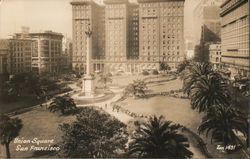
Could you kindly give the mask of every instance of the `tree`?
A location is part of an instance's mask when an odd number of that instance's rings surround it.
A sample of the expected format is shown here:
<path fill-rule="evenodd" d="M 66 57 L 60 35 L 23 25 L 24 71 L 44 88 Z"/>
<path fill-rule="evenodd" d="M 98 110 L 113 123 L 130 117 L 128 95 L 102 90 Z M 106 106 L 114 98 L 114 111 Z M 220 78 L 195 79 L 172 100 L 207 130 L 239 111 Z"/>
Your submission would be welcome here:
<path fill-rule="evenodd" d="M 11 95 L 20 96 L 22 92 L 26 87 L 26 74 L 17 74 L 15 75 L 7 82 L 9 95 Z"/>
<path fill-rule="evenodd" d="M 110 75 L 109 74 L 103 75 L 105 74 L 101 74 L 100 76 L 100 80 L 99 78 L 98 82 L 103 84 L 104 85 L 104 89 L 108 88 L 107 87 L 107 83 L 112 83 L 112 79 Z"/>
<path fill-rule="evenodd" d="M 147 88 L 146 83 L 144 81 L 140 80 L 134 80 L 133 83 L 129 84 L 125 89 L 124 91 L 124 95 L 128 96 L 132 95 L 134 97 L 144 97 L 145 95 L 145 91 Z"/>
<path fill-rule="evenodd" d="M 177 72 L 180 73 L 184 70 L 189 66 L 190 66 L 191 62 L 190 60 L 185 60 L 183 61 L 179 64 L 177 68 Z"/>
<path fill-rule="evenodd" d="M 87 107 L 83 107 L 80 111 L 76 118 L 76 121 L 70 124 L 63 124 L 59 126 L 60 130 L 63 132 L 62 141 L 60 144 L 60 151 L 58 155 L 61 157 L 74 158 L 111 158 L 118 157 L 118 152 L 124 152 L 128 138 L 127 139 L 128 134 L 125 131 L 126 125 L 121 122 L 108 114 L 92 108 Z"/>
<path fill-rule="evenodd" d="M 5 145 L 6 151 L 6 157 L 8 158 L 12 157 L 10 156 L 10 152 L 9 145 L 12 140 L 19 135 L 19 133 L 23 125 L 21 119 L 17 118 L 14 118 L 12 119 L 5 115 L 0 115 L 0 141 L 2 145 Z"/>
<path fill-rule="evenodd" d="M 163 116 L 158 117 L 154 116 L 149 119 L 149 121 L 142 123 L 139 127 L 139 129 L 136 129 L 134 135 L 132 136 L 132 140 L 129 144 L 129 155 L 135 154 L 136 155 L 140 158 L 140 157 L 153 158 L 191 158 L 193 154 L 192 152 L 187 149 L 189 147 L 188 140 L 184 135 L 178 133 L 178 130 L 182 127 L 179 125 L 174 124 L 170 121 L 168 121 L 164 120 Z"/>
<path fill-rule="evenodd" d="M 206 137 L 211 131 L 211 142 L 214 140 L 221 142 L 223 142 L 224 146 L 231 145 L 235 145 L 237 142 L 237 137 L 234 132 L 235 131 L 239 131 L 247 137 L 248 133 L 248 124 L 247 119 L 243 113 L 237 109 L 230 106 L 226 107 L 221 105 L 218 105 L 213 107 L 203 118 L 202 122 L 198 129 L 199 133 L 205 133 L 206 131 Z"/>
<path fill-rule="evenodd" d="M 62 115 L 67 114 L 65 113 L 69 113 L 75 110 L 76 110 L 76 105 L 74 101 L 70 96 L 66 95 L 62 96 L 58 96 L 54 98 L 52 102 L 51 101 L 49 108 L 48 106 L 49 111 L 54 112 L 60 111 Z"/>
<path fill-rule="evenodd" d="M 213 73 L 212 67 L 210 63 L 201 63 L 195 62 L 197 63 L 193 63 L 189 68 L 189 72 L 185 77 L 184 75 L 183 82 L 183 86 L 184 92 L 188 94 L 189 95 L 190 95 L 191 87 L 192 85 L 198 81 L 201 76 L 206 76 L 211 73 Z"/>
<path fill-rule="evenodd" d="M 36 95 L 37 99 L 41 99 L 42 98 L 47 94 L 47 90 L 45 85 L 40 81 L 42 81 L 41 76 L 40 78 L 38 74 L 31 73 L 27 74 L 26 73 L 26 78 L 25 82 L 26 88 L 30 90 L 30 92 L 31 92 Z"/>
<path fill-rule="evenodd" d="M 162 71 L 166 71 L 171 70 L 171 67 L 165 62 L 161 62 L 163 61 L 159 62 L 159 67 L 160 65 L 159 70 Z"/>
<path fill-rule="evenodd" d="M 228 106 L 230 102 L 231 101 L 229 88 L 226 82 L 222 78 L 219 74 L 215 73 L 211 73 L 205 76 L 204 75 L 197 79 L 197 81 L 191 86 L 190 91 L 191 105 L 193 109 L 198 109 L 199 112 L 208 111 L 208 109 L 212 108 L 213 106 L 218 105 Z"/>

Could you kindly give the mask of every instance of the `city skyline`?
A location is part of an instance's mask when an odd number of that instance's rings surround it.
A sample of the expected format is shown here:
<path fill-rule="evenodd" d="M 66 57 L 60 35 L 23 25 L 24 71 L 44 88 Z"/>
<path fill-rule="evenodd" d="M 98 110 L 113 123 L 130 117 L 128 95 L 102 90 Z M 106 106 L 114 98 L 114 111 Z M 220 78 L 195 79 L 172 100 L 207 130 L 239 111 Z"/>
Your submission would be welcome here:
<path fill-rule="evenodd" d="M 25 26 L 29 27 L 31 32 L 40 32 L 46 30 L 50 30 L 62 33 L 64 36 L 72 38 L 72 11 L 70 3 L 72 0 L 39 0 L 34 1 L 32 0 L 9 0 L 7 1 L 2 1 L 0 8 L 0 38 L 7 38 L 17 32 L 21 32 L 21 27 Z M 199 1 L 193 0 L 185 0 L 184 12 L 185 16 L 184 17 L 184 33 L 190 34 L 192 23 L 192 12 L 194 5 Z"/>

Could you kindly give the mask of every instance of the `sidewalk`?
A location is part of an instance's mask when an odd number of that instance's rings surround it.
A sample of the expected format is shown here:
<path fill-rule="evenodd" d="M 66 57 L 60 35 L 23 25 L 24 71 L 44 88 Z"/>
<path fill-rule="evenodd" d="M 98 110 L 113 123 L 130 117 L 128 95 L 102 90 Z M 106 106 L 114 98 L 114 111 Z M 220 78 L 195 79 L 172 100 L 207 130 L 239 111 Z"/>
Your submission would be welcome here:
<path fill-rule="evenodd" d="M 122 97 L 122 88 L 121 90 L 117 90 L 117 89 L 113 92 L 117 93 L 114 97 L 109 100 L 103 102 L 90 104 L 82 105 L 76 105 L 79 107 L 93 106 L 97 106 L 104 110 L 108 113 L 114 116 L 118 119 L 124 123 L 128 123 L 129 121 L 133 119 L 133 118 L 126 114 L 119 111 L 113 110 L 113 108 L 112 103 L 116 102 L 118 100 Z"/>

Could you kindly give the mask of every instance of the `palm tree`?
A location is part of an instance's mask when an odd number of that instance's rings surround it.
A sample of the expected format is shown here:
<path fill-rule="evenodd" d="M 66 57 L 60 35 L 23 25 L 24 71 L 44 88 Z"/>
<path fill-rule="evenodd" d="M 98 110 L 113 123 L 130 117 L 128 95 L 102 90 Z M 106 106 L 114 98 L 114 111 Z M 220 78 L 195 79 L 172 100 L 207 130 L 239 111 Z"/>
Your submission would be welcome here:
<path fill-rule="evenodd" d="M 18 118 L 14 118 L 12 119 L 5 115 L 0 115 L 0 141 L 2 145 L 5 145 L 6 151 L 6 157 L 9 158 L 10 158 L 10 152 L 9 145 L 12 140 L 19 135 L 19 133 L 23 125 L 22 124 L 22 120 Z"/>
<path fill-rule="evenodd" d="M 196 62 L 198 63 L 193 63 L 189 68 L 189 74 L 185 75 L 183 79 L 184 79 L 183 86 L 184 92 L 188 94 L 188 95 L 190 94 L 191 86 L 196 82 L 198 82 L 196 81 L 200 79 L 199 78 L 203 76 L 207 76 L 209 74 L 213 72 L 212 67 L 209 63 L 200 63 Z"/>
<path fill-rule="evenodd" d="M 191 105 L 193 109 L 198 109 L 199 112 L 207 111 L 209 109 L 213 106 L 216 105 L 221 105 L 225 106 L 229 105 L 230 101 L 230 94 L 227 83 L 222 78 L 219 74 L 215 73 L 211 73 L 207 75 L 199 77 L 193 85 L 191 85 L 189 95 L 191 99 Z"/>
<path fill-rule="evenodd" d="M 129 144 L 129 155 L 135 154 L 139 157 L 154 158 L 191 158 L 193 154 L 193 153 L 187 149 L 189 147 L 188 140 L 186 137 L 181 134 L 178 133 L 178 130 L 182 127 L 179 125 L 174 124 L 170 121 L 168 121 L 164 120 L 163 116 L 158 117 L 154 116 L 155 117 L 150 117 L 149 121 L 141 124 L 132 137 L 132 141 Z"/>
<path fill-rule="evenodd" d="M 106 74 L 107 75 L 101 74 L 100 76 L 100 80 L 99 78 L 98 82 L 104 84 L 104 89 L 108 88 L 107 87 L 107 83 L 112 83 L 112 77 L 111 79 L 110 75 Z"/>
<path fill-rule="evenodd" d="M 75 110 L 76 109 L 76 105 L 74 101 L 70 96 L 66 95 L 62 96 L 59 96 L 54 98 L 52 102 L 51 101 L 49 108 L 48 106 L 49 111 L 54 112 L 60 111 L 63 116 L 66 112 L 70 112 Z"/>
<path fill-rule="evenodd" d="M 247 119 L 244 114 L 237 109 L 230 106 L 226 107 L 221 105 L 218 105 L 212 108 L 203 118 L 202 122 L 198 129 L 199 133 L 203 133 L 206 132 L 206 137 L 211 131 L 211 142 L 214 140 L 221 142 L 223 142 L 224 146 L 234 144 L 234 146 L 237 142 L 237 138 L 235 134 L 238 131 L 242 133 L 246 136 L 248 135 L 248 124 Z"/>

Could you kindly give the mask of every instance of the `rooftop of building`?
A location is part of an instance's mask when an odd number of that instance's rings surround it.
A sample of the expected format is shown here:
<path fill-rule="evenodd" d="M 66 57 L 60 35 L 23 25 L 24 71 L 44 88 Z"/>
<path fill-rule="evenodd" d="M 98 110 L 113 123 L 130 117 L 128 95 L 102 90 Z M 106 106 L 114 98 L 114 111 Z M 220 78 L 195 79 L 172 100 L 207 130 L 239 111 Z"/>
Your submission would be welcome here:
<path fill-rule="evenodd" d="M 235 1 L 229 0 L 227 0 L 220 6 L 221 10 L 220 16 L 222 17 L 231 11 L 237 8 L 243 4 L 248 3 L 250 2 L 247 0 L 233 0 Z"/>
<path fill-rule="evenodd" d="M 90 5 L 88 4 L 93 5 L 100 5 L 102 4 L 95 2 L 97 1 L 91 0 L 73 0 L 69 3 L 71 3 L 71 5 Z"/>
<path fill-rule="evenodd" d="M 15 33 L 12 38 L 13 39 L 21 39 L 26 40 L 24 39 L 29 40 L 30 40 L 31 37 L 40 36 L 50 36 L 57 37 L 61 39 L 63 38 L 63 34 L 55 32 L 49 30 L 47 31 L 38 32 L 28 33 Z"/>
<path fill-rule="evenodd" d="M 137 0 L 139 4 L 140 3 L 149 3 L 160 2 L 164 2 L 177 1 L 183 1 L 183 2 L 186 0 Z"/>
<path fill-rule="evenodd" d="M 62 36 L 63 38 L 63 34 L 62 33 L 54 32 L 50 30 L 46 30 L 46 31 L 35 33 L 28 33 L 31 35 L 51 35 Z"/>
<path fill-rule="evenodd" d="M 104 4 L 118 4 L 125 3 L 129 3 L 129 1 L 127 0 L 104 0 L 104 2 L 103 0 Z"/>

